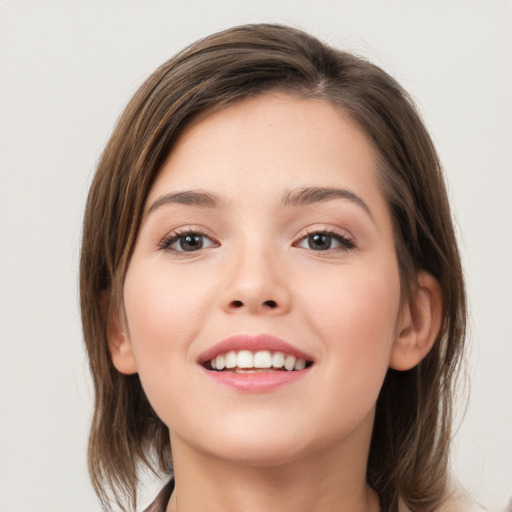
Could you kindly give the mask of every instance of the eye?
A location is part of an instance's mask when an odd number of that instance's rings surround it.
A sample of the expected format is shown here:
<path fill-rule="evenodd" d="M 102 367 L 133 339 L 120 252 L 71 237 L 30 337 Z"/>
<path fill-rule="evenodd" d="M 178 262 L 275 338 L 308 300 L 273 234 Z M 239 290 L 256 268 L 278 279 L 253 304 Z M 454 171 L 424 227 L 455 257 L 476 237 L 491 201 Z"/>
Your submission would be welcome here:
<path fill-rule="evenodd" d="M 325 232 L 320 232 L 310 233 L 299 241 L 296 245 L 299 247 L 316 251 L 325 251 L 335 249 L 349 250 L 355 247 L 355 245 L 347 236 L 332 232 Z"/>
<path fill-rule="evenodd" d="M 163 240 L 159 245 L 161 249 L 171 251 L 183 253 L 184 252 L 193 252 L 212 247 L 219 246 L 216 242 L 212 241 L 209 237 L 202 233 L 191 231 L 185 232 L 175 232 Z"/>

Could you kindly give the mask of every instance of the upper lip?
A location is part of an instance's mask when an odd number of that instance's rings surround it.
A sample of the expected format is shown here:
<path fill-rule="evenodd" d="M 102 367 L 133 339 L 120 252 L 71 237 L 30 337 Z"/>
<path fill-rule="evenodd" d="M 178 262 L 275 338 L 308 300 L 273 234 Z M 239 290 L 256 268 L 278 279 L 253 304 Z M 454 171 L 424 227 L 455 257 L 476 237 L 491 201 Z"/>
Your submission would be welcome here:
<path fill-rule="evenodd" d="M 267 350 L 271 352 L 281 352 L 308 361 L 313 361 L 313 357 L 278 337 L 267 334 L 238 334 L 229 337 L 219 342 L 201 354 L 199 358 L 199 363 L 202 364 L 213 359 L 220 354 L 224 354 L 230 351 L 235 351 L 246 350 L 253 351 Z"/>

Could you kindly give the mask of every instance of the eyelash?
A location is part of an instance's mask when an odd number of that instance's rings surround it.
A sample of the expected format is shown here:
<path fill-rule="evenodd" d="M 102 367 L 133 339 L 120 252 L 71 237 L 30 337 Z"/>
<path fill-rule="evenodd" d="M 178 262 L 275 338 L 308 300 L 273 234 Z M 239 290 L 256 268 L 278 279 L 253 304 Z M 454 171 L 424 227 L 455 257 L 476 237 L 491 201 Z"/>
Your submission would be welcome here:
<path fill-rule="evenodd" d="M 345 234 L 342 234 L 333 230 L 312 229 L 302 234 L 297 242 L 292 243 L 294 247 L 300 247 L 300 243 L 315 235 L 322 235 L 327 236 L 339 243 L 342 246 L 334 248 L 329 247 L 325 249 L 315 250 L 311 248 L 304 248 L 314 252 L 347 251 L 356 248 L 354 241 Z M 207 235 L 199 230 L 188 228 L 181 230 L 175 230 L 163 239 L 158 245 L 159 250 L 170 251 L 179 254 L 184 254 L 197 252 L 205 248 L 201 247 L 195 251 L 189 251 L 173 249 L 172 245 L 188 236 L 199 236 L 210 241 L 213 246 L 220 246 Z"/>
<path fill-rule="evenodd" d="M 170 251 L 178 254 L 182 254 L 197 252 L 202 249 L 202 247 L 196 251 L 188 251 L 173 249 L 172 245 L 185 237 L 195 235 L 211 241 L 214 246 L 218 246 L 219 244 L 213 241 L 209 236 L 202 232 L 196 229 L 187 228 L 182 230 L 176 230 L 171 233 L 167 236 L 158 244 L 158 248 L 165 251 Z"/>
<path fill-rule="evenodd" d="M 348 236 L 344 232 L 343 234 L 334 230 L 324 229 L 310 229 L 301 235 L 298 241 L 293 244 L 294 246 L 298 247 L 301 242 L 307 240 L 310 236 L 317 235 L 323 235 L 328 236 L 332 239 L 338 242 L 342 246 L 335 248 L 327 248 L 327 249 L 314 251 L 313 249 L 309 248 L 309 250 L 316 252 L 323 252 L 342 251 L 346 252 L 356 248 L 356 246 L 352 238 Z"/>

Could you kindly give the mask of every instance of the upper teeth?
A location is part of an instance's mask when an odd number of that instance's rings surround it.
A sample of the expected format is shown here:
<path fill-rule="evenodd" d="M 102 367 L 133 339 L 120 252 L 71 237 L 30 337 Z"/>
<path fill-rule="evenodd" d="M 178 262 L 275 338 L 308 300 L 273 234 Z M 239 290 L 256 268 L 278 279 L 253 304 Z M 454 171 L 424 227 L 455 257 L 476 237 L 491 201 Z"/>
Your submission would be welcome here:
<path fill-rule="evenodd" d="M 259 369 L 274 368 L 278 369 L 283 367 L 288 371 L 305 369 L 306 363 L 305 359 L 297 358 L 292 355 L 287 355 L 281 352 L 272 352 L 265 350 L 254 352 L 247 350 L 240 351 L 231 351 L 217 356 L 210 361 L 211 368 L 219 370 L 236 368 L 243 369 L 248 369 L 255 368 Z"/>

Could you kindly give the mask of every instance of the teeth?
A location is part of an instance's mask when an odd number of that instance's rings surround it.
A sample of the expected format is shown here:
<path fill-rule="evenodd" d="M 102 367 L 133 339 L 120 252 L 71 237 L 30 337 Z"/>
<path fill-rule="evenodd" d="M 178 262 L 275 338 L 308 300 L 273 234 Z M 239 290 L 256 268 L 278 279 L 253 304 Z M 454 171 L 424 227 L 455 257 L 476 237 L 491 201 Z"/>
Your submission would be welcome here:
<path fill-rule="evenodd" d="M 275 368 L 282 368 L 284 365 L 285 357 L 283 353 L 281 352 L 275 352 L 272 357 L 272 366 Z"/>
<path fill-rule="evenodd" d="M 287 355 L 285 359 L 285 361 L 284 366 L 286 370 L 290 371 L 294 370 L 296 359 L 295 357 L 291 355 Z"/>
<path fill-rule="evenodd" d="M 270 352 L 268 351 L 259 351 L 255 353 L 254 358 L 254 367 L 257 368 L 268 368 L 272 367 L 272 356 Z"/>
<path fill-rule="evenodd" d="M 238 352 L 237 359 L 237 366 L 240 368 L 253 368 L 254 366 L 254 359 L 253 355 L 250 351 L 246 350 L 241 350 L 243 351 Z"/>
<path fill-rule="evenodd" d="M 235 373 L 252 373 L 265 372 L 265 369 L 258 368 L 248 369 L 241 369 L 237 368 L 234 372 Z"/>
<path fill-rule="evenodd" d="M 225 367 L 229 369 L 234 368 L 237 366 L 237 356 L 235 351 L 231 351 L 226 354 L 225 359 Z"/>
<path fill-rule="evenodd" d="M 254 353 L 248 350 L 243 350 L 238 352 L 232 351 L 217 356 L 210 361 L 211 369 L 220 371 L 226 369 L 235 369 L 234 371 L 238 373 L 251 373 L 271 368 L 278 369 L 284 369 L 288 371 L 298 371 L 306 368 L 306 360 L 290 355 L 287 355 L 282 352 L 278 352 L 272 353 L 267 350 L 258 351 Z"/>
<path fill-rule="evenodd" d="M 225 359 L 223 355 L 218 355 L 216 358 L 216 366 L 217 370 L 221 370 L 224 369 L 225 365 Z"/>
<path fill-rule="evenodd" d="M 306 361 L 303 359 L 297 359 L 295 363 L 294 370 L 296 370 L 296 371 L 304 369 L 306 365 Z"/>

